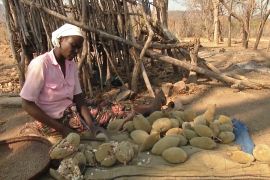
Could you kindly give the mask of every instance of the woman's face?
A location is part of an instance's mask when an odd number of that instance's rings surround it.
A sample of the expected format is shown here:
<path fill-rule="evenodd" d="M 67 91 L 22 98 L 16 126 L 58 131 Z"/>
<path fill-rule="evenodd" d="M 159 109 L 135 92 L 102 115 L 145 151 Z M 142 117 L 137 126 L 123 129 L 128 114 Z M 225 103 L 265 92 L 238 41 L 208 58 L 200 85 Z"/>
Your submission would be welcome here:
<path fill-rule="evenodd" d="M 69 36 L 67 37 L 62 37 L 60 40 L 60 46 L 61 54 L 63 55 L 65 59 L 70 60 L 71 60 L 76 57 L 76 56 L 81 49 L 83 45 L 83 41 L 84 41 L 83 37 L 79 36 Z"/>

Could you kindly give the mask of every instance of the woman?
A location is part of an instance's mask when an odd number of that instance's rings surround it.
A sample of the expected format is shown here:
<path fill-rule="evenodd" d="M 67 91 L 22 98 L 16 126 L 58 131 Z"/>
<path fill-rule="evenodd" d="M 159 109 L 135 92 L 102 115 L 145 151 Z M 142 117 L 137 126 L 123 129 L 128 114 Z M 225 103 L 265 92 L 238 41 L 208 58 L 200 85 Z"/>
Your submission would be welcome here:
<path fill-rule="evenodd" d="M 90 130 L 94 135 L 97 130 L 104 132 L 102 128 L 94 126 L 91 114 L 96 118 L 97 122 L 94 122 L 106 128 L 106 124 L 112 119 L 112 116 L 123 118 L 123 107 L 116 105 L 111 106 L 107 109 L 100 104 L 100 110 L 96 111 L 92 107 L 91 113 L 86 105 L 79 82 L 78 73 L 76 68 L 76 64 L 73 60 L 81 48 L 84 40 L 80 28 L 70 24 L 65 24 L 54 32 L 52 34 L 52 42 L 54 46 L 54 49 L 32 60 L 28 67 L 26 80 L 20 94 L 22 101 L 23 108 L 37 121 L 26 126 L 26 130 L 29 127 L 41 130 L 41 133 L 49 133 L 56 130 L 65 136 L 69 133 L 75 130 L 81 132 L 85 130 Z M 156 97 L 152 103 L 148 105 L 143 105 L 134 107 L 133 111 L 126 116 L 124 123 L 132 119 L 135 114 L 140 113 L 144 115 L 148 115 L 152 112 L 160 109 L 161 107 L 166 101 L 164 94 L 160 90 L 156 90 Z M 76 107 L 72 105 L 76 103 Z"/>
<path fill-rule="evenodd" d="M 25 82 L 20 94 L 23 108 L 35 119 L 40 123 L 35 123 L 40 129 L 44 130 L 49 129 L 46 126 L 50 127 L 49 130 L 53 129 L 65 136 L 69 133 L 75 130 L 80 131 L 87 129 L 93 132 L 95 129 L 88 109 L 84 102 L 82 91 L 80 86 L 76 64 L 73 60 L 82 47 L 84 39 L 81 30 L 76 26 L 69 24 L 65 24 L 52 33 L 52 42 L 54 46 L 53 50 L 37 57 L 38 58 L 33 59 L 29 65 Z M 72 106 L 75 102 L 76 108 Z M 77 107 L 78 113 L 75 111 Z M 80 117 L 81 117 L 85 120 L 83 121 Z"/>

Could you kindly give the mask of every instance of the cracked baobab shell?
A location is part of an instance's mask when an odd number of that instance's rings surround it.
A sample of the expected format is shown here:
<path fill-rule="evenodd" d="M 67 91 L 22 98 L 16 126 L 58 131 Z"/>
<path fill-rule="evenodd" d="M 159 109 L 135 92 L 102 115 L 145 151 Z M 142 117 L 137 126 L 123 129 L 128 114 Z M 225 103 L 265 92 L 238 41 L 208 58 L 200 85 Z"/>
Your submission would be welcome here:
<path fill-rule="evenodd" d="M 219 125 L 220 127 L 219 123 L 214 121 L 215 122 L 210 122 L 209 127 L 212 131 L 214 135 L 214 137 L 217 137 L 219 134 L 220 132 Z"/>
<path fill-rule="evenodd" d="M 230 132 L 220 132 L 220 134 L 218 136 L 219 139 L 221 139 L 221 143 L 225 144 L 230 143 L 234 141 L 235 137 L 234 133 Z"/>
<path fill-rule="evenodd" d="M 171 147 L 177 147 L 180 141 L 180 139 L 178 137 L 174 136 L 165 136 L 156 143 L 154 145 L 151 151 L 151 152 L 156 155 L 160 155 L 164 152 L 163 151 Z"/>
<path fill-rule="evenodd" d="M 204 116 L 202 115 L 198 115 L 200 116 L 195 117 L 193 121 L 194 123 L 194 125 L 200 124 L 203 125 L 207 125 L 207 122 Z"/>
<path fill-rule="evenodd" d="M 170 135 L 179 135 L 183 134 L 183 129 L 179 128 L 172 128 L 168 130 L 165 135 L 167 136 Z"/>
<path fill-rule="evenodd" d="M 161 111 L 156 111 L 154 112 L 147 117 L 148 120 L 151 125 L 155 122 L 153 121 L 157 121 L 156 120 L 161 118 L 164 117 L 164 113 Z"/>
<path fill-rule="evenodd" d="M 78 165 L 86 165 L 86 158 L 84 154 L 85 153 L 79 152 L 78 152 L 74 155 L 73 159 L 74 163 Z"/>
<path fill-rule="evenodd" d="M 124 142 L 119 143 L 116 148 L 115 153 L 116 158 L 117 160 L 125 165 L 132 160 L 135 154 L 133 147 L 131 143 L 127 141 L 122 141 Z"/>
<path fill-rule="evenodd" d="M 129 133 L 127 132 L 118 132 L 116 133 L 110 134 L 110 140 L 118 142 L 127 141 L 125 140 L 130 140 Z"/>
<path fill-rule="evenodd" d="M 151 130 L 151 126 L 148 120 L 142 115 L 136 115 L 133 119 L 133 123 L 136 130 L 141 130 L 145 131 L 149 133 Z"/>
<path fill-rule="evenodd" d="M 183 129 L 183 135 L 189 140 L 195 137 L 199 137 L 198 136 L 195 132 L 195 131 L 188 129 Z"/>
<path fill-rule="evenodd" d="M 104 143 L 102 144 L 98 147 L 98 148 L 95 153 L 95 157 L 98 162 L 103 166 L 109 167 L 115 164 L 116 162 L 116 160 L 114 148 L 115 148 L 113 144 L 109 143 Z"/>
<path fill-rule="evenodd" d="M 170 129 L 172 128 L 172 121 L 168 118 L 159 118 L 161 119 L 157 119 L 152 125 L 152 130 L 159 132 L 165 132 Z"/>
<path fill-rule="evenodd" d="M 179 121 L 177 119 L 173 118 L 169 119 L 171 120 L 172 128 L 178 128 L 179 126 Z"/>
<path fill-rule="evenodd" d="M 194 125 L 194 130 L 199 136 L 204 137 L 208 137 L 210 138 L 214 136 L 214 134 L 212 130 L 207 126 L 205 125 L 198 124 Z"/>
<path fill-rule="evenodd" d="M 233 132 L 233 125 L 228 123 L 224 123 L 226 124 L 220 124 L 219 127 L 220 131 L 224 131 L 223 132 L 225 131 L 229 132 Z"/>
<path fill-rule="evenodd" d="M 108 123 L 107 130 L 110 131 L 118 131 L 121 125 L 123 124 L 124 120 L 125 119 L 116 119 L 112 120 Z"/>
<path fill-rule="evenodd" d="M 153 133 L 148 136 L 142 145 L 141 144 L 140 151 L 144 152 L 142 151 L 147 151 L 151 149 L 154 145 L 160 138 L 160 137 L 159 133 L 155 132 L 157 133 Z"/>
<path fill-rule="evenodd" d="M 116 162 L 117 161 L 115 156 L 109 156 L 107 157 L 101 162 L 100 163 L 102 166 L 109 167 L 113 166 Z"/>
<path fill-rule="evenodd" d="M 167 161 L 170 163 L 179 164 L 177 163 L 182 163 L 186 161 L 188 156 L 187 157 L 187 153 L 182 149 L 178 147 L 172 147 L 167 149 L 162 153 L 162 157 Z"/>
<path fill-rule="evenodd" d="M 80 142 L 80 135 L 76 133 L 71 133 L 65 138 L 67 142 L 69 142 L 72 146 L 77 147 L 79 146 Z"/>
<path fill-rule="evenodd" d="M 87 163 L 89 166 L 93 166 L 92 167 L 97 165 L 96 159 L 95 158 L 95 154 L 93 150 L 94 149 L 86 148 L 85 152 L 84 153 L 84 154 L 86 158 Z"/>
<path fill-rule="evenodd" d="M 206 120 L 208 123 L 213 122 L 215 115 L 216 109 L 216 105 L 214 104 L 210 105 L 209 106 L 208 104 L 207 109 L 203 115 Z"/>
<path fill-rule="evenodd" d="M 190 140 L 190 144 L 195 147 L 197 147 L 203 149 L 209 150 L 214 148 L 216 147 L 216 143 L 210 138 L 206 137 L 195 137 Z"/>
<path fill-rule="evenodd" d="M 65 176 L 64 178 L 58 171 L 51 168 L 50 168 L 49 172 L 50 176 L 52 176 L 54 179 L 59 180 L 65 180 Z"/>
<path fill-rule="evenodd" d="M 74 133 L 70 133 L 66 138 L 60 141 L 51 148 L 49 154 L 52 160 L 53 159 L 62 159 L 72 154 L 78 150 L 80 141 L 80 136 L 78 134 Z"/>
<path fill-rule="evenodd" d="M 220 123 L 218 124 L 227 124 L 227 123 L 232 125 L 232 121 L 230 117 L 224 115 L 220 115 L 217 121 Z"/>
<path fill-rule="evenodd" d="M 195 112 L 191 109 L 187 110 L 186 109 L 183 113 L 183 117 L 182 115 L 184 121 L 187 122 L 193 121 L 193 119 L 197 116 Z"/>
<path fill-rule="evenodd" d="M 143 144 L 148 137 L 149 135 L 148 133 L 142 130 L 135 130 L 133 131 L 132 131 L 130 135 L 132 139 L 133 139 L 136 144 Z"/>
<path fill-rule="evenodd" d="M 270 162 L 270 147 L 268 145 L 264 144 L 258 144 L 260 145 L 256 145 L 253 151 L 253 154 L 256 160 L 264 162 Z"/>
<path fill-rule="evenodd" d="M 134 121 L 130 121 L 126 122 L 123 126 L 123 130 L 124 130 L 128 132 L 133 132 L 131 131 L 135 130 L 135 128 L 133 122 Z"/>
<path fill-rule="evenodd" d="M 246 153 L 242 151 L 233 151 L 229 153 L 228 154 L 229 158 L 233 161 L 241 164 L 245 164 L 250 163 L 254 161 L 254 157 L 250 154 Z"/>

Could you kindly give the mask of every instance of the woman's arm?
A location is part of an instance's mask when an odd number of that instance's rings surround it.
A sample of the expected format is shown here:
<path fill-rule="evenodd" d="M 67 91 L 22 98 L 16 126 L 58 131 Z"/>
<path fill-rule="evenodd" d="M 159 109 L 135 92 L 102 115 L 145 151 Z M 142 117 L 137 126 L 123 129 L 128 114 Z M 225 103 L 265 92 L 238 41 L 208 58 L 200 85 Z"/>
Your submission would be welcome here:
<path fill-rule="evenodd" d="M 92 131 L 94 130 L 94 126 L 93 121 L 88 108 L 86 105 L 83 94 L 81 92 L 80 94 L 74 95 L 73 102 L 77 105 L 75 106 L 79 109 L 78 110 L 85 121 L 89 127 Z"/>
<path fill-rule="evenodd" d="M 22 106 L 25 111 L 35 119 L 49 126 L 49 127 L 53 128 L 59 132 L 63 135 L 65 136 L 69 134 L 71 132 L 73 132 L 73 130 L 63 125 L 55 120 L 51 118 L 42 111 L 34 102 L 26 100 L 22 98 Z"/>

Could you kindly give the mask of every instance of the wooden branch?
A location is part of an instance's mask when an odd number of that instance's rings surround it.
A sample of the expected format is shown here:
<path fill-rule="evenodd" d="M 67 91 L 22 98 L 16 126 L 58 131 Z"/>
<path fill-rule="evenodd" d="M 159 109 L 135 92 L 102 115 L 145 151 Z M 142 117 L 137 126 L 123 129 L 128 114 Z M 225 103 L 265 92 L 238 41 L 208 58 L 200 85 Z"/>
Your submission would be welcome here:
<path fill-rule="evenodd" d="M 220 1 L 226 9 L 233 17 L 239 21 L 239 22 L 244 23 L 242 18 L 235 13 L 231 11 L 233 10 L 223 1 L 225 0 L 220 0 Z"/>
<path fill-rule="evenodd" d="M 181 42 L 183 43 L 168 44 L 163 44 L 155 42 L 152 42 L 150 46 L 150 48 L 159 49 L 169 49 L 178 48 L 182 48 L 186 49 L 190 47 L 194 46 L 194 43 L 185 43 Z"/>
<path fill-rule="evenodd" d="M 146 51 L 149 47 L 152 41 L 154 34 L 154 33 L 149 22 L 147 20 L 147 16 L 145 12 L 143 5 L 142 7 L 143 17 L 146 22 L 147 27 L 148 31 L 148 37 L 146 42 L 142 50 L 141 51 L 139 58 L 139 62 L 141 67 L 143 77 L 147 88 L 150 94 L 150 96 L 155 97 L 155 95 L 150 82 L 146 71 L 142 60 L 144 56 Z"/>
<path fill-rule="evenodd" d="M 191 50 L 190 51 L 191 65 L 197 66 L 198 59 L 198 55 L 200 43 L 200 40 L 199 39 L 195 39 L 195 45 L 193 49 Z M 197 81 L 197 77 L 196 72 L 193 72 L 191 70 L 188 78 L 188 82 L 192 83 L 196 83 Z"/>

